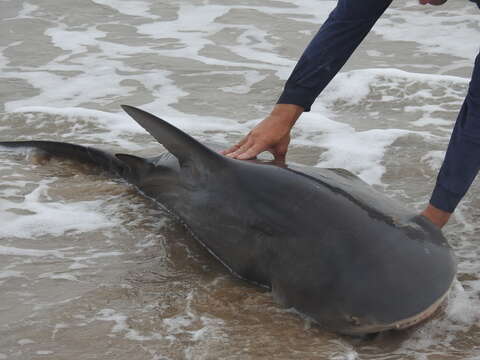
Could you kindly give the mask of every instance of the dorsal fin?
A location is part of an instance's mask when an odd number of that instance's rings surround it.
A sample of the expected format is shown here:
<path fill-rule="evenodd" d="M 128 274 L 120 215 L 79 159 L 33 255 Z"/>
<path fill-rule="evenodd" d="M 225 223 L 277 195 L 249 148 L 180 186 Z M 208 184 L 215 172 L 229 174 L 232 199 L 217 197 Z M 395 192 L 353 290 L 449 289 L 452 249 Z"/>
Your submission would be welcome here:
<path fill-rule="evenodd" d="M 188 163 L 195 163 L 210 167 L 216 167 L 221 166 L 226 163 L 226 158 L 208 148 L 187 134 L 161 119 L 149 113 L 134 107 L 126 105 L 122 105 L 123 109 L 161 144 L 179 160 L 180 166 L 184 166 Z"/>

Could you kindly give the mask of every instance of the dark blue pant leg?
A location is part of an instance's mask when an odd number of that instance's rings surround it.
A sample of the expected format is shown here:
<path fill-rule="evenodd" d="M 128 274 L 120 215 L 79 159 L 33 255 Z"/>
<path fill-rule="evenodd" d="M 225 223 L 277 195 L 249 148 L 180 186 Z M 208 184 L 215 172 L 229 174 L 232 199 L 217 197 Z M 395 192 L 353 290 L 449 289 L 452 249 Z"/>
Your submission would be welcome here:
<path fill-rule="evenodd" d="M 480 165 L 480 53 L 476 57 L 473 73 L 468 92 L 457 119 L 447 150 L 444 161 L 437 178 L 437 182 L 430 201 L 432 205 L 442 210 L 449 212 L 453 212 L 458 203 L 465 194 L 479 171 Z"/>

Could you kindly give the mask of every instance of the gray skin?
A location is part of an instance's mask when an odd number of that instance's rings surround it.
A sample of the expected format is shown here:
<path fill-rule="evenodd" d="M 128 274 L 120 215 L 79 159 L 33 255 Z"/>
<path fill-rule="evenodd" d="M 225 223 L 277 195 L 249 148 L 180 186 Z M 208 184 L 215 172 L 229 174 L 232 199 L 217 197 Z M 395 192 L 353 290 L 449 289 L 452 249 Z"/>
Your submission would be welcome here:
<path fill-rule="evenodd" d="M 274 297 L 284 305 L 295 309 L 313 319 L 327 329 L 344 334 L 362 334 L 391 328 L 393 324 L 420 314 L 448 293 L 456 272 L 456 262 L 453 252 L 439 229 L 426 219 L 376 191 L 347 170 L 279 166 L 249 161 L 232 160 L 213 151 L 164 121 L 139 109 L 124 105 L 125 110 L 169 151 L 155 158 L 146 159 L 124 154 L 113 155 L 96 149 L 70 144 L 41 141 L 0 143 L 8 147 L 34 147 L 50 154 L 97 165 L 122 177 L 134 185 L 145 195 L 156 200 L 187 226 L 199 242 L 236 275 L 246 280 L 272 289 Z"/>

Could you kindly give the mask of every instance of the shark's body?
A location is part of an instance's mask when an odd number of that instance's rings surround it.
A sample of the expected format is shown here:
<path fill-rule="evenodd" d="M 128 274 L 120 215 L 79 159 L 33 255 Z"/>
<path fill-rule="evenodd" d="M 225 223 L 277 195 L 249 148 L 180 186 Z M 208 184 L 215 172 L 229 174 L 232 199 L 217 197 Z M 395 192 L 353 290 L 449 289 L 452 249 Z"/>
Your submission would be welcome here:
<path fill-rule="evenodd" d="M 309 316 L 330 330 L 348 334 L 362 334 L 390 329 L 407 327 L 428 317 L 444 299 L 455 276 L 456 266 L 454 255 L 440 231 L 427 220 L 374 190 L 355 176 L 344 170 L 281 167 L 229 159 L 211 150 L 166 122 L 136 108 L 125 106 L 125 110 L 169 151 L 158 157 L 145 159 L 129 155 L 113 154 L 77 145 L 44 141 L 4 142 L 0 145 L 12 147 L 34 147 L 51 154 L 97 165 L 126 179 L 146 195 L 157 200 L 185 224 L 205 247 L 237 276 L 270 288 L 279 301 Z"/>

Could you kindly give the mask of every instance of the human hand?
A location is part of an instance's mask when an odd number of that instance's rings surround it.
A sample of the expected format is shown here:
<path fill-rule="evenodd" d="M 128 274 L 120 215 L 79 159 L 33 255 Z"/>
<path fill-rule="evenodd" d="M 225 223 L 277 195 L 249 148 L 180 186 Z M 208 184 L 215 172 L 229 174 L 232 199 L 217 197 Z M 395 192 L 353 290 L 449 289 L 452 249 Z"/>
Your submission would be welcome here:
<path fill-rule="evenodd" d="M 291 104 L 277 104 L 270 115 L 263 120 L 248 133 L 242 140 L 232 147 L 226 150 L 222 151 L 222 154 L 235 159 L 245 160 L 254 158 L 263 151 L 268 151 L 273 154 L 276 161 L 284 161 L 290 140 L 290 131 L 298 118 L 304 110 L 302 107 Z"/>
<path fill-rule="evenodd" d="M 447 0 L 419 0 L 419 3 L 423 5 L 429 4 L 432 5 L 440 5 L 444 4 Z"/>
<path fill-rule="evenodd" d="M 441 228 L 447 223 L 451 215 L 452 214 L 445 211 L 439 209 L 430 204 L 429 204 L 425 210 L 420 214 L 425 217 L 438 227 Z"/>

